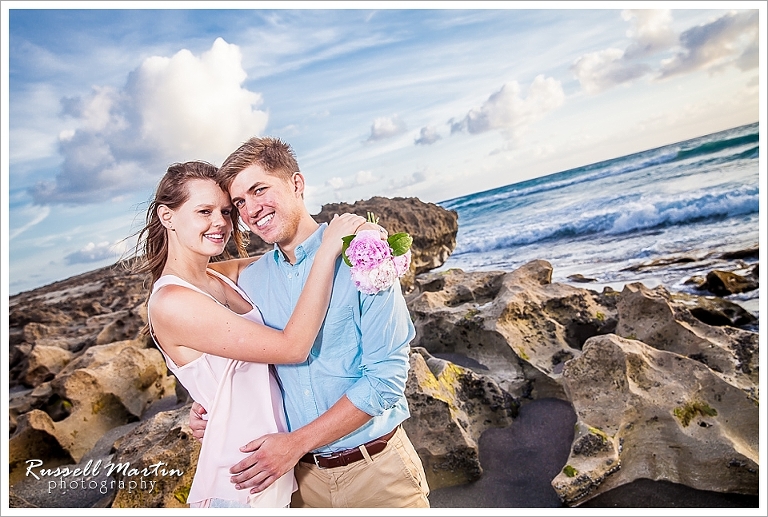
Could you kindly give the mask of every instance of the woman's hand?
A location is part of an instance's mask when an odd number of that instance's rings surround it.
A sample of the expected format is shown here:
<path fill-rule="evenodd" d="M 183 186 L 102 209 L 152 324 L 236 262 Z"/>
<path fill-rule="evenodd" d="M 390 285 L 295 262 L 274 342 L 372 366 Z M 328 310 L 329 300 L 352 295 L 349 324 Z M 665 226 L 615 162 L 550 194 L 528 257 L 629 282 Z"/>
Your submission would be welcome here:
<path fill-rule="evenodd" d="M 360 231 L 366 230 L 379 231 L 381 240 L 386 240 L 388 236 L 387 230 L 378 224 L 367 221 L 359 227 L 355 232 L 356 234 Z"/>
<path fill-rule="evenodd" d="M 340 254 L 343 242 L 342 238 L 349 235 L 355 234 L 358 229 L 366 224 L 366 220 L 364 217 L 349 213 L 345 213 L 340 216 L 338 214 L 334 215 L 323 235 L 322 246 L 329 250 L 335 251 L 336 256 Z"/>

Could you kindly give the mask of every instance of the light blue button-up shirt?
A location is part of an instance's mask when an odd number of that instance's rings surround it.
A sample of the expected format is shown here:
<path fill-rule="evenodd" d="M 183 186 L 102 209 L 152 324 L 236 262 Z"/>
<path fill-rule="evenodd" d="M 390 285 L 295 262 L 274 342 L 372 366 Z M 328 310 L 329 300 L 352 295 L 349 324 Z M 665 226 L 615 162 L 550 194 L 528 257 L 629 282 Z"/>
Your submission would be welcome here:
<path fill-rule="evenodd" d="M 410 415 L 404 393 L 409 364 L 409 343 L 416 334 L 399 283 L 375 295 L 364 295 L 359 292 L 351 279 L 348 266 L 339 258 L 337 263 L 330 305 L 324 322 L 306 361 L 298 364 L 276 366 L 282 386 L 289 430 L 301 428 L 317 418 L 345 395 L 359 409 L 374 417 L 357 430 L 313 452 L 326 453 L 353 448 L 388 433 Z M 260 310 L 267 326 L 280 329 L 285 327 L 299 298 L 327 225 L 323 225 L 296 249 L 296 263 L 291 265 L 277 247 L 243 270 L 237 282 Z"/>

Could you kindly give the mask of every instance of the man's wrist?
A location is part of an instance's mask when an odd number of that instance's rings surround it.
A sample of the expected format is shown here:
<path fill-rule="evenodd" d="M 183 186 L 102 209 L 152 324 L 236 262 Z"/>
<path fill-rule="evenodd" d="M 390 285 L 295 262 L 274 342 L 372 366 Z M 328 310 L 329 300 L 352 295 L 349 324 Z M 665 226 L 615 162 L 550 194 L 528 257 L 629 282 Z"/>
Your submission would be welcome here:
<path fill-rule="evenodd" d="M 290 434 L 293 444 L 292 449 L 299 453 L 299 458 L 318 447 L 319 445 L 314 443 L 311 439 L 313 434 L 308 429 L 309 425 L 288 433 Z"/>

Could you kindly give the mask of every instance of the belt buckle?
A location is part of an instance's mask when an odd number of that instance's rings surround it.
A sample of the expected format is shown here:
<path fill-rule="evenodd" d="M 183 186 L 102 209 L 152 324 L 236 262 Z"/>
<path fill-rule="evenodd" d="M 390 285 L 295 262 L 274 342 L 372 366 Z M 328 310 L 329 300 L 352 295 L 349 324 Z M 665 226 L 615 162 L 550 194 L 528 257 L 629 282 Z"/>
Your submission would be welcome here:
<path fill-rule="evenodd" d="M 314 462 L 318 469 L 325 469 L 325 467 L 322 467 L 319 463 L 318 458 L 329 458 L 332 456 L 326 456 L 322 454 L 317 453 L 313 453 L 312 456 Z"/>

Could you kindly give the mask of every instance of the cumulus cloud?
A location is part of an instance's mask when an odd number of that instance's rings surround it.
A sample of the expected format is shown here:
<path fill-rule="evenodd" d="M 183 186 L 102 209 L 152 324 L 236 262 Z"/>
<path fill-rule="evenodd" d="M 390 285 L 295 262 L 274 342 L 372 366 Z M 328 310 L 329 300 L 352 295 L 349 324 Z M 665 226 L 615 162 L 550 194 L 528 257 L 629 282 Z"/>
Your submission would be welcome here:
<path fill-rule="evenodd" d="M 654 54 L 661 51 L 667 50 L 677 43 L 677 36 L 671 26 L 672 20 L 671 10 L 638 9 L 640 10 L 622 10 L 622 18 L 631 23 L 631 27 L 627 32 L 627 36 L 632 40 L 625 53 L 627 58 L 636 58 Z"/>
<path fill-rule="evenodd" d="M 423 171 L 417 171 L 402 177 L 390 179 L 390 188 L 397 190 L 412 186 L 426 181 L 431 175 L 425 170 Z"/>
<path fill-rule="evenodd" d="M 451 133 L 465 130 L 472 134 L 481 133 L 496 129 L 502 130 L 512 137 L 516 136 L 532 123 L 563 104 L 565 96 L 560 82 L 550 77 L 539 75 L 534 80 L 528 89 L 526 98 L 521 96 L 521 89 L 518 83 L 514 81 L 507 83 L 498 91 L 492 94 L 480 107 L 471 109 L 463 119 L 457 122 L 451 121 Z"/>
<path fill-rule="evenodd" d="M 75 252 L 69 254 L 64 257 L 67 264 L 70 265 L 81 263 L 87 263 L 98 262 L 109 259 L 117 259 L 120 255 L 121 251 L 119 243 L 110 243 L 106 241 L 96 244 L 91 242 L 81 249 Z"/>
<path fill-rule="evenodd" d="M 398 115 L 394 115 L 390 117 L 382 117 L 375 119 L 371 127 L 371 133 L 367 141 L 377 141 L 393 137 L 403 133 L 407 130 L 405 123 L 400 119 Z"/>
<path fill-rule="evenodd" d="M 672 19 L 671 12 L 667 10 L 624 10 L 622 14 L 623 19 L 631 23 L 631 27 L 627 32 L 630 41 L 625 50 L 611 48 L 580 56 L 570 68 L 586 93 L 595 94 L 622 84 L 627 84 L 644 76 L 649 76 L 657 79 L 704 69 L 716 69 L 730 65 L 738 66 L 742 71 L 758 67 L 758 11 L 730 12 L 709 23 L 690 28 L 678 36 L 671 27 Z M 647 61 L 649 57 L 673 50 L 677 52 L 673 56 L 660 62 L 660 66 L 650 66 Z"/>
<path fill-rule="evenodd" d="M 758 10 L 742 12 L 730 12 L 709 23 L 690 28 L 680 35 L 681 51 L 671 58 L 662 62 L 661 76 L 666 77 L 698 70 L 721 67 L 733 64 L 745 71 L 758 66 Z"/>
<path fill-rule="evenodd" d="M 339 177 L 333 177 L 325 182 L 325 186 L 330 188 L 335 191 L 349 190 L 353 188 L 372 184 L 377 182 L 381 179 L 377 177 L 370 171 L 366 170 L 361 170 L 355 174 L 345 178 Z"/>
<path fill-rule="evenodd" d="M 123 88 L 95 87 L 89 96 L 64 98 L 61 102 L 62 116 L 73 118 L 76 128 L 60 132 L 59 147 L 64 158 L 62 167 L 54 181 L 40 182 L 30 190 L 36 204 L 95 202 L 127 192 L 153 186 L 170 162 L 200 159 L 218 163 L 244 140 L 263 131 L 266 126 L 268 114 L 256 108 L 262 103 L 261 95 L 241 87 L 246 77 L 239 48 L 218 37 L 209 50 L 197 56 L 183 49 L 171 57 L 149 57 L 130 74 Z"/>
<path fill-rule="evenodd" d="M 595 94 L 621 84 L 628 83 L 650 72 L 651 68 L 647 64 L 635 62 L 625 59 L 624 51 L 614 48 L 604 50 L 584 55 L 577 59 L 570 68 L 586 93 Z"/>
<path fill-rule="evenodd" d="M 441 137 L 434 126 L 426 126 L 420 129 L 420 137 L 414 140 L 415 145 L 430 145 L 438 141 Z"/>
<path fill-rule="evenodd" d="M 332 177 L 326 181 L 326 186 L 327 186 L 335 190 L 336 190 L 340 189 L 344 187 L 344 182 L 343 178 L 339 177 Z"/>

